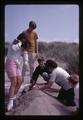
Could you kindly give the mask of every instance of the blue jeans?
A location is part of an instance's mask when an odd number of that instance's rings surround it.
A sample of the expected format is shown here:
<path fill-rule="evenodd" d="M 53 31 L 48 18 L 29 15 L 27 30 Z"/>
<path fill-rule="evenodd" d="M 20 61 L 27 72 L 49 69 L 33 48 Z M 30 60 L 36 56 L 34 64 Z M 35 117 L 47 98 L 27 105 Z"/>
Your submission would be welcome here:
<path fill-rule="evenodd" d="M 42 76 L 44 80 L 48 82 L 50 78 L 49 74 L 45 72 L 40 76 Z"/>

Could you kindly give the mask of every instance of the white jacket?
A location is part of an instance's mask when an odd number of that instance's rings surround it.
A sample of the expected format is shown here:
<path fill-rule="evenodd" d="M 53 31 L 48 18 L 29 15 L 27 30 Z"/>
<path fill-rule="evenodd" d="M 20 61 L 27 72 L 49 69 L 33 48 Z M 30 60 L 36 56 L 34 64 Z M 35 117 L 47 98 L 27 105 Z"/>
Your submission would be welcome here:
<path fill-rule="evenodd" d="M 14 60 L 14 63 L 15 61 L 18 65 L 20 63 L 21 53 L 22 53 L 21 48 L 22 43 L 19 41 L 19 43 L 15 44 L 11 43 L 8 49 L 7 59 L 8 58 Z"/>

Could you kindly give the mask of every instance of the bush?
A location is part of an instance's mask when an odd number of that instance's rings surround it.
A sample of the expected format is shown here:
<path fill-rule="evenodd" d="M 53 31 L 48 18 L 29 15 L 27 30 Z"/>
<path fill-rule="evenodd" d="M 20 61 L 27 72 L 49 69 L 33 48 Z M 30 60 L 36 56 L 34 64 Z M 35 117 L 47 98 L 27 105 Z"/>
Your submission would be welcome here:
<path fill-rule="evenodd" d="M 62 67 L 64 68 L 70 73 L 75 72 L 73 73 L 78 73 L 79 69 L 78 71 L 79 67 L 79 53 L 78 55 L 79 51 L 79 45 L 76 43 L 72 43 L 58 42 L 53 42 L 49 43 L 39 42 L 39 52 L 44 55 L 46 59 L 50 59 L 48 58 L 56 60 L 59 64 L 60 66 L 64 66 Z"/>
<path fill-rule="evenodd" d="M 49 43 L 43 42 L 38 42 L 38 47 L 39 53 L 40 53 L 44 56 L 46 60 L 48 59 L 52 59 L 56 60 L 57 63 L 64 68 L 70 73 L 74 72 L 77 73 L 78 73 L 79 69 L 79 45 L 76 43 L 72 43 L 58 42 L 53 42 Z M 7 55 L 7 54 L 9 43 L 6 43 L 5 46 L 5 55 Z"/>

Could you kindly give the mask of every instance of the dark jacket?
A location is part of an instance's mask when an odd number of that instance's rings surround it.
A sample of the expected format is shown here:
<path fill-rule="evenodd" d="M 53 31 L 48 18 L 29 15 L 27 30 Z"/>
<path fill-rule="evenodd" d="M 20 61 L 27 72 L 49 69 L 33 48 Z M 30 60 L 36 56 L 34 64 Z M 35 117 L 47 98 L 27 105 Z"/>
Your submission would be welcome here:
<path fill-rule="evenodd" d="M 39 77 L 40 74 L 42 77 L 43 72 L 47 72 L 46 68 L 45 67 L 45 66 L 42 67 L 38 65 L 33 73 L 31 80 L 31 84 L 33 80 L 34 81 L 36 82 L 38 77 Z"/>

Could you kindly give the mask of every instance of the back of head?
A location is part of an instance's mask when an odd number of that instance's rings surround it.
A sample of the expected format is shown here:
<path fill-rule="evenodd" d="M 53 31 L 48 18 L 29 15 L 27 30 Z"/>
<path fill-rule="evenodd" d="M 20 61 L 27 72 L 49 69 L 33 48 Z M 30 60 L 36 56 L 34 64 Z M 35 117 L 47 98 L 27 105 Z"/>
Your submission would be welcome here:
<path fill-rule="evenodd" d="M 34 30 L 37 26 L 35 22 L 36 21 L 30 21 L 29 23 L 29 27 L 33 28 Z"/>
<path fill-rule="evenodd" d="M 57 67 L 57 63 L 54 61 L 50 59 L 46 61 L 45 65 L 48 69 L 48 67 L 55 68 Z"/>
<path fill-rule="evenodd" d="M 69 81 L 73 84 L 77 84 L 79 81 L 79 76 L 77 74 L 74 74 L 70 75 Z"/>
<path fill-rule="evenodd" d="M 26 41 L 26 37 L 24 33 L 25 32 L 21 33 L 17 36 L 17 39 L 21 41 L 22 42 Z"/>

